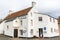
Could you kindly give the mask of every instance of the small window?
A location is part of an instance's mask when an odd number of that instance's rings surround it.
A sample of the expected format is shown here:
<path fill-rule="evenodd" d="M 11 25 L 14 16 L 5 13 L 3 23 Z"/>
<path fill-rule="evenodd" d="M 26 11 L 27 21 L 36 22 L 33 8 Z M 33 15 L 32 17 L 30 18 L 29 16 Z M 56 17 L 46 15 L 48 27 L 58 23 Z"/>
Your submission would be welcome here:
<path fill-rule="evenodd" d="M 54 29 L 54 32 L 58 32 L 58 30 L 56 29 Z"/>
<path fill-rule="evenodd" d="M 42 17 L 39 17 L 39 21 L 42 21 Z"/>
<path fill-rule="evenodd" d="M 53 32 L 53 28 L 51 28 L 51 32 Z"/>
<path fill-rule="evenodd" d="M 33 35 L 33 29 L 31 29 L 31 35 Z"/>
<path fill-rule="evenodd" d="M 55 19 L 53 19 L 53 22 L 55 22 Z"/>
<path fill-rule="evenodd" d="M 44 30 L 46 30 L 46 27 L 44 27 Z"/>
<path fill-rule="evenodd" d="M 31 20 L 31 26 L 33 26 L 33 20 Z"/>
<path fill-rule="evenodd" d="M 32 12 L 31 15 L 32 17 Z"/>
<path fill-rule="evenodd" d="M 23 30 L 20 30 L 21 35 L 23 35 Z"/>
<path fill-rule="evenodd" d="M 16 20 L 15 22 L 17 22 Z"/>
<path fill-rule="evenodd" d="M 50 17 L 50 23 L 52 21 Z"/>
<path fill-rule="evenodd" d="M 21 21 L 21 26 L 22 24 L 22 19 Z"/>
<path fill-rule="evenodd" d="M 7 24 L 7 29 L 9 29 L 9 26 Z"/>

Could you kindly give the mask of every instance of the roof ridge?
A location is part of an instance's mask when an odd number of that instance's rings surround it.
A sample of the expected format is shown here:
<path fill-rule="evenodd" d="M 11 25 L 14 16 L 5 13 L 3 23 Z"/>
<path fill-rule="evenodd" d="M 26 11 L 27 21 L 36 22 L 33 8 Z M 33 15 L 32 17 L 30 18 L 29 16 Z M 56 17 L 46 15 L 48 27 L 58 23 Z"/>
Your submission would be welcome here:
<path fill-rule="evenodd" d="M 24 15 L 28 13 L 32 7 L 28 7 L 28 8 L 23 9 L 19 11 L 17 11 L 11 14 L 4 18 L 4 20 L 6 20 L 12 18 L 19 16 Z"/>

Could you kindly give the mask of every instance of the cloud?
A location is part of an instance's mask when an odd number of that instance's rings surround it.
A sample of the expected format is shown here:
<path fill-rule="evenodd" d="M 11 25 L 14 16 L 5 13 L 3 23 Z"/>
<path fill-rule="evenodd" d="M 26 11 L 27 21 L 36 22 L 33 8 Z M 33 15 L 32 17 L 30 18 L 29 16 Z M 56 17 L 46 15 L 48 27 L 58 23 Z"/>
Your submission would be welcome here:
<path fill-rule="evenodd" d="M 32 5 L 31 4 L 32 0 L 5 0 L 0 0 L 0 18 L 4 18 L 8 13 L 9 10 L 17 11 L 28 7 Z M 38 10 L 38 11 L 43 13 L 50 14 L 50 15 L 55 17 L 56 19 L 59 15 L 60 17 L 60 0 L 34 0 L 32 1 L 38 2 L 36 4 L 36 8 L 34 9 Z M 3 15 L 4 14 L 6 15 Z M 2 15 L 4 16 L 1 16 Z"/>

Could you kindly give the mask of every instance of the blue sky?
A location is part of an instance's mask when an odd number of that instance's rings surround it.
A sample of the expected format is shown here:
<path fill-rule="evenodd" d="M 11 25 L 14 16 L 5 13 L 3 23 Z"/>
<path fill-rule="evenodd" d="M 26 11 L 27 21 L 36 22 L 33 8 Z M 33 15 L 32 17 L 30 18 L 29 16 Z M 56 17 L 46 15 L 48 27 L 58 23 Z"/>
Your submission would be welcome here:
<path fill-rule="evenodd" d="M 48 14 L 56 18 L 59 16 L 60 16 L 60 0 L 0 0 L 0 19 L 2 19 L 8 15 L 9 14 L 9 10 L 12 10 L 13 12 L 24 9 L 25 8 L 30 7 L 31 6 L 31 2 L 34 1 L 36 2 L 36 10 L 38 10 L 40 12 Z"/>

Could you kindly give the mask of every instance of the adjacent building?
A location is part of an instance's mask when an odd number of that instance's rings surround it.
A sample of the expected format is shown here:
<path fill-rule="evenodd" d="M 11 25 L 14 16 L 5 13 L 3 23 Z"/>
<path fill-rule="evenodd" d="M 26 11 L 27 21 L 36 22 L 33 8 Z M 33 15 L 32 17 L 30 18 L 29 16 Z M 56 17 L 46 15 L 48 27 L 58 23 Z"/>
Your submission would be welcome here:
<path fill-rule="evenodd" d="M 4 23 L 2 19 L 0 19 L 0 34 L 3 34 L 3 25 Z"/>
<path fill-rule="evenodd" d="M 59 37 L 60 35 L 60 16 L 58 19 L 58 23 L 59 33 Z"/>

